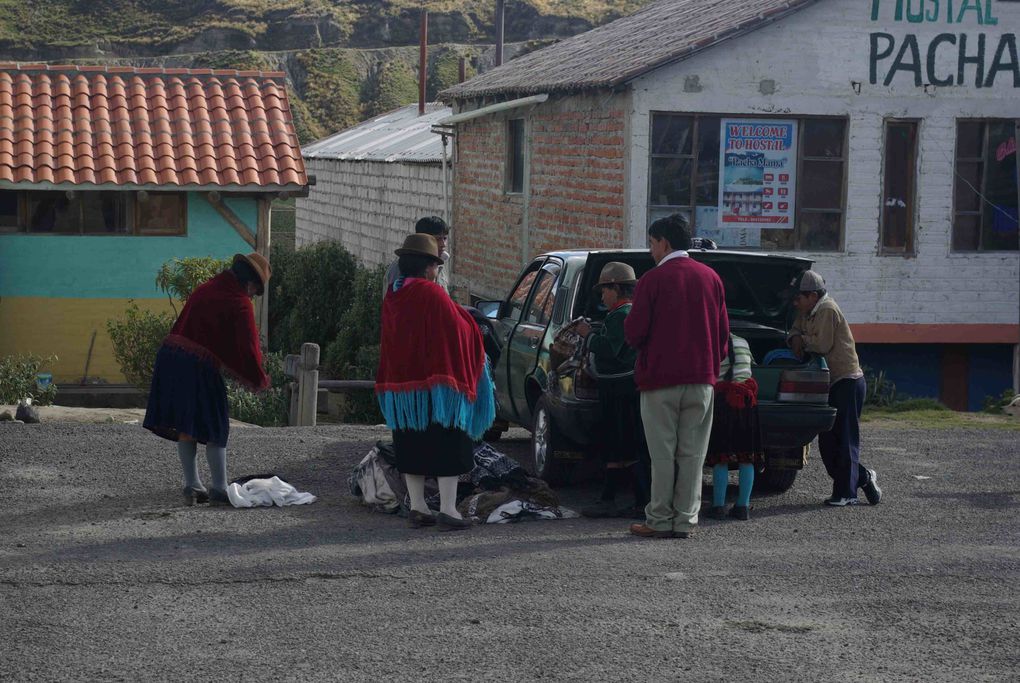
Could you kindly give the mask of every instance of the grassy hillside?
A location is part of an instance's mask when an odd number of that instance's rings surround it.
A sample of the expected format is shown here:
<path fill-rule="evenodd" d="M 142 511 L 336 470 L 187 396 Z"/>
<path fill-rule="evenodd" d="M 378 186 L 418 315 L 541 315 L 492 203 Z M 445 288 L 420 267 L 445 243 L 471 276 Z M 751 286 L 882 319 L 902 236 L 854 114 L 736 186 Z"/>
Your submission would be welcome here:
<path fill-rule="evenodd" d="M 417 99 L 419 0 L 0 0 L 0 60 L 171 67 L 281 70 L 287 73 L 290 98 L 301 143 L 306 143 Z M 459 57 L 466 58 L 468 77 L 493 65 L 493 0 L 425 0 L 430 14 L 427 88 L 428 98 L 457 81 Z M 506 10 L 507 57 L 586 30 L 638 8 L 649 0 L 508 0 Z"/>
<path fill-rule="evenodd" d="M 289 50 L 316 47 L 375 47 L 407 45 L 417 41 L 419 0 L 0 0 L 0 56 L 14 59 L 113 55 L 118 56 L 146 56 L 228 49 Z M 645 0 L 513 0 L 507 3 L 506 39 L 516 41 L 571 35 L 631 11 Z M 434 42 L 467 42 L 491 41 L 494 0 L 428 0 L 424 3 L 431 16 L 430 31 Z"/>

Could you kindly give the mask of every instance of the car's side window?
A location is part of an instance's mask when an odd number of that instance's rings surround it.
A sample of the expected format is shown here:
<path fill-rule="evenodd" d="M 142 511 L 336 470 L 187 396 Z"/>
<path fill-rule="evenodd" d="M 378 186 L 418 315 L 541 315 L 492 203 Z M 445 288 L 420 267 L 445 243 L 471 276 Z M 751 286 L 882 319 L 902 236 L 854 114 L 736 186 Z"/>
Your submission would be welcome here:
<path fill-rule="evenodd" d="M 538 325 L 546 325 L 551 319 L 556 297 L 555 286 L 560 269 L 559 263 L 547 263 L 543 268 L 530 304 L 526 321 Z"/>
<path fill-rule="evenodd" d="M 540 272 L 538 263 L 535 263 L 525 274 L 514 289 L 506 303 L 500 317 L 504 319 L 508 319 L 519 320 L 524 308 L 533 285 Z"/>

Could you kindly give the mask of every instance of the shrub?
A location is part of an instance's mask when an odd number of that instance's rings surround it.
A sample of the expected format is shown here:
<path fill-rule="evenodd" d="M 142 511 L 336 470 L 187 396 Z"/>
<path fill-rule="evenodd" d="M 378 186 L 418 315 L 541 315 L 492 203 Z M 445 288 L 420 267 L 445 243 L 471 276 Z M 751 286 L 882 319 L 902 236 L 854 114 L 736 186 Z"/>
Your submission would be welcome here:
<path fill-rule="evenodd" d="M 896 401 L 885 407 L 885 412 L 896 413 L 919 411 L 930 411 L 949 412 L 949 408 L 937 400 L 932 398 L 912 398 L 903 400 Z"/>
<path fill-rule="evenodd" d="M 879 371 L 875 373 L 869 368 L 865 367 L 863 369 L 867 383 L 867 387 L 865 399 L 865 405 L 880 407 L 886 407 L 896 402 L 896 387 L 894 383 L 887 379 L 884 371 Z"/>
<path fill-rule="evenodd" d="M 1009 405 L 1016 396 L 1016 393 L 1011 389 L 1005 389 L 999 397 L 991 396 L 986 396 L 983 401 L 983 412 L 995 414 L 1002 414 L 1005 407 Z"/>
<path fill-rule="evenodd" d="M 54 361 L 55 357 L 43 359 L 33 355 L 20 355 L 16 356 L 0 356 L 0 404 L 17 404 L 21 399 L 30 398 L 36 405 L 51 405 L 57 392 L 56 384 L 51 383 L 44 388 L 40 387 L 37 381 L 37 375 L 45 365 Z"/>
<path fill-rule="evenodd" d="M 231 266 L 231 259 L 217 259 L 213 257 L 190 257 L 185 259 L 175 258 L 166 262 L 162 265 L 156 276 L 156 284 L 168 296 L 176 314 L 177 310 L 173 300 L 182 302 L 186 301 L 198 286 Z"/>
<path fill-rule="evenodd" d="M 271 380 L 271 387 L 263 393 L 253 394 L 231 380 L 227 382 L 227 392 L 229 411 L 231 418 L 265 427 L 286 426 L 288 422 L 289 408 L 285 390 L 287 379 L 283 371 L 283 355 L 278 353 L 267 353 L 263 360 L 263 366 Z"/>
<path fill-rule="evenodd" d="M 112 341 L 114 354 L 122 372 L 129 382 L 145 392 L 149 390 L 156 356 L 160 345 L 171 329 L 176 317 L 168 312 L 155 313 L 139 309 L 136 303 L 131 302 L 123 319 L 112 319 L 107 322 L 107 331 Z"/>
<path fill-rule="evenodd" d="M 358 269 L 357 260 L 337 242 L 321 242 L 300 248 L 284 259 L 277 284 L 277 264 L 274 263 L 274 276 L 270 281 L 270 320 L 275 320 L 276 326 L 270 325 L 271 349 L 291 353 L 298 352 L 302 343 L 312 342 L 324 349 L 336 338 L 342 316 L 352 303 L 352 282 Z M 274 255 L 282 253 L 279 249 Z"/>
<path fill-rule="evenodd" d="M 338 337 L 325 349 L 323 365 L 326 375 L 346 379 L 374 380 L 378 369 L 383 277 L 386 268 L 380 267 L 371 270 L 360 266 L 351 287 L 353 300 L 350 307 L 340 319 Z M 382 419 L 374 393 L 366 391 L 359 391 L 349 394 L 343 417 L 345 421 L 378 424 Z"/>

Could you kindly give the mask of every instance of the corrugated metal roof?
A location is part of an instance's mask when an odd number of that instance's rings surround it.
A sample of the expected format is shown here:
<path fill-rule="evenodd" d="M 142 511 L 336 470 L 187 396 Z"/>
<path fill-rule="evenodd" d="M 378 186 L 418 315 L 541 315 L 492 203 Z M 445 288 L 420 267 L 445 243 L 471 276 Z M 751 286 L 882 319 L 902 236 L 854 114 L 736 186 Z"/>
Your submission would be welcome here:
<path fill-rule="evenodd" d="M 305 159 L 332 159 L 350 161 L 363 161 L 415 163 L 438 163 L 442 161 L 442 147 L 441 136 L 431 131 L 432 125 L 452 114 L 452 109 L 439 103 L 427 103 L 424 115 L 418 116 L 418 104 L 409 105 L 382 115 L 310 144 L 301 150 Z"/>

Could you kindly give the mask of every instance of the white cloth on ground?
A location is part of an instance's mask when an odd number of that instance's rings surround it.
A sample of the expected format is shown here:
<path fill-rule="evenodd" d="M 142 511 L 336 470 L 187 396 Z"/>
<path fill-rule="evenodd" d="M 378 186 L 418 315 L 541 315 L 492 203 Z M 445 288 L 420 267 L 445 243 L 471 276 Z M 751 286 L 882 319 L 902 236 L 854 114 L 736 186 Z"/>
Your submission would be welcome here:
<path fill-rule="evenodd" d="M 248 508 L 264 506 L 284 506 L 309 504 L 314 502 L 318 499 L 312 493 L 300 492 L 292 485 L 275 476 L 268 479 L 253 479 L 241 484 L 233 483 L 227 486 L 227 493 L 231 503 L 236 508 Z"/>

